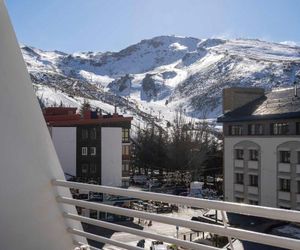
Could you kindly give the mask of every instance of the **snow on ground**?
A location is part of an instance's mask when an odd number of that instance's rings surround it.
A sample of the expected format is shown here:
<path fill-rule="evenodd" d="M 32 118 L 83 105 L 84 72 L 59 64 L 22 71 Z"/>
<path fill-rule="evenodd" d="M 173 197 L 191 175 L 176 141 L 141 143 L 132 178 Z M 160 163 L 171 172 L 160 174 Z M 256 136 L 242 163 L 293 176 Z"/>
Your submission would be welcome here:
<path fill-rule="evenodd" d="M 92 72 L 86 71 L 84 70 L 80 70 L 79 73 L 80 76 L 84 78 L 84 79 L 92 84 L 100 84 L 103 88 L 107 87 L 107 85 L 113 81 L 114 81 L 114 79 L 106 75 L 98 75 Z"/>
<path fill-rule="evenodd" d="M 37 96 L 43 100 L 45 106 L 49 107 L 54 106 L 58 106 L 62 104 L 66 107 L 75 107 L 79 108 L 80 104 L 77 100 L 71 97 L 70 97 L 65 93 L 59 90 L 55 90 L 55 89 L 40 85 L 35 85 L 36 93 Z"/>
<path fill-rule="evenodd" d="M 149 232 L 166 236 L 172 237 L 176 238 L 176 226 L 162 223 L 154 221 L 152 221 L 152 226 L 148 226 L 147 223 L 149 221 L 142 221 L 142 226 L 144 226 L 143 231 Z M 184 207 L 180 207 L 179 212 L 175 212 L 168 214 L 163 214 L 166 216 L 190 220 L 194 216 L 198 216 L 202 215 L 202 210 L 196 210 Z M 114 240 L 123 242 L 132 246 L 136 246 L 139 240 L 143 239 L 142 237 L 122 232 L 117 232 L 112 235 L 111 239 Z M 183 234 L 189 235 L 189 233 L 194 233 L 190 229 L 181 227 L 179 227 L 179 235 L 181 239 Z M 109 245 L 106 245 L 102 248 L 105 250 L 116 250 L 121 248 Z M 150 239 L 146 239 L 145 249 L 150 249 L 151 244 L 152 240 Z M 135 218 L 134 222 L 137 223 L 139 219 Z"/>

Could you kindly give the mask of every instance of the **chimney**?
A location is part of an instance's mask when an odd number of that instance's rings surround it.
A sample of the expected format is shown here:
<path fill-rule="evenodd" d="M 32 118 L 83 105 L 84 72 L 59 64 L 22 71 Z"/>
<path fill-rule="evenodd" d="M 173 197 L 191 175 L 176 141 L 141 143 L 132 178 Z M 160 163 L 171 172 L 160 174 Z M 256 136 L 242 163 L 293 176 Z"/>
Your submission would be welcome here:
<path fill-rule="evenodd" d="M 297 94 L 297 83 L 298 82 L 294 81 L 294 96 L 297 97 L 298 97 Z"/>
<path fill-rule="evenodd" d="M 257 99 L 263 96 L 264 96 L 264 89 L 262 88 L 248 88 L 237 87 L 233 88 L 227 88 L 223 89 L 223 112 L 224 114 L 231 111 L 243 106 L 248 103 Z"/>
<path fill-rule="evenodd" d="M 114 108 L 114 114 L 117 114 L 117 105 L 115 105 Z"/>

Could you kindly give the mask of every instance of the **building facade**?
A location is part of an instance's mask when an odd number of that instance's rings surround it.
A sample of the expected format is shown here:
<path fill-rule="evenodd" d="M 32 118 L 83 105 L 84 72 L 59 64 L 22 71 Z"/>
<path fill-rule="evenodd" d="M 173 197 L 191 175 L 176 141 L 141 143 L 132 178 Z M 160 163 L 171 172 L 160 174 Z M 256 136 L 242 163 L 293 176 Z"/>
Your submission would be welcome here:
<path fill-rule="evenodd" d="M 219 117 L 218 122 L 223 122 L 224 144 L 224 192 L 225 200 L 230 201 L 247 203 L 250 204 L 300 210 L 300 98 L 297 93 L 297 89 L 292 88 L 275 90 L 265 94 L 263 89 L 245 88 L 234 88 L 232 89 L 224 89 L 223 96 L 223 104 L 224 112 L 223 116 Z"/>
<path fill-rule="evenodd" d="M 68 108 L 60 107 L 56 108 L 45 108 L 44 115 L 55 147 L 63 169 L 66 176 L 72 177 L 84 182 L 91 182 L 103 185 L 114 186 L 129 186 L 130 150 L 130 135 L 131 117 L 124 117 L 118 114 L 108 115 L 102 115 L 98 112 L 86 111 L 83 117 L 76 113 L 76 108 Z"/>

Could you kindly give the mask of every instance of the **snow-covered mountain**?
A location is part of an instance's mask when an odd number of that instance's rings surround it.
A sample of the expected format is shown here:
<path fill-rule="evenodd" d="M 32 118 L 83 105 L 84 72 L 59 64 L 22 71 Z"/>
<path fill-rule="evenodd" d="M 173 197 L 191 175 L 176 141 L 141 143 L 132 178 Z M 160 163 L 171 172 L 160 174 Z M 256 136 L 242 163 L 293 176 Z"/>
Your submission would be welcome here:
<path fill-rule="evenodd" d="M 175 110 L 180 106 L 187 116 L 195 118 L 214 118 L 221 113 L 221 91 L 224 87 L 235 86 L 250 86 L 263 87 L 267 89 L 292 85 L 295 80 L 295 76 L 300 73 L 300 47 L 257 40 L 243 39 L 228 40 L 218 39 L 200 39 L 188 37 L 166 36 L 160 36 L 137 43 L 118 52 L 84 52 L 69 54 L 57 51 L 46 51 L 26 46 L 21 46 L 23 54 L 36 89 L 37 95 L 41 97 L 46 105 L 63 104 L 69 106 L 78 106 L 85 97 L 93 100 L 93 105 L 102 108 L 108 112 L 112 112 L 115 103 L 125 112 L 134 115 L 136 123 L 140 121 L 150 120 L 154 116 L 158 124 L 165 125 L 167 120 L 172 120 Z"/>

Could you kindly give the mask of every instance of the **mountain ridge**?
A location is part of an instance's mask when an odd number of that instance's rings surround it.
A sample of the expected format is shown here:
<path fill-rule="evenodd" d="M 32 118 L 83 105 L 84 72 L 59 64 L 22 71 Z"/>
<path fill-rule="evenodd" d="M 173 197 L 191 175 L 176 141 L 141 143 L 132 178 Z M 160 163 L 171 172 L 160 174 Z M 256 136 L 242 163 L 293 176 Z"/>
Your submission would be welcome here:
<path fill-rule="evenodd" d="M 135 109 L 155 117 L 162 126 L 172 119 L 175 110 L 181 108 L 187 117 L 192 119 L 213 118 L 221 114 L 221 90 L 225 87 L 245 86 L 250 87 L 262 87 L 268 90 L 273 88 L 291 86 L 300 74 L 300 47 L 277 43 L 268 42 L 257 39 L 222 39 L 216 38 L 200 39 L 191 37 L 159 36 L 151 39 L 146 39 L 125 48 L 117 52 L 78 52 L 70 54 L 59 51 L 46 51 L 23 45 L 21 49 L 35 87 L 56 88 L 63 92 L 68 96 L 79 97 L 74 103 L 80 104 L 80 98 L 88 98 L 98 100 L 105 99 L 104 96 L 112 96 L 116 99 L 131 103 L 131 109 L 126 106 L 119 107 L 125 110 L 129 110 L 135 117 Z M 51 101 L 48 100 L 47 105 L 51 105 Z M 44 92 L 40 90 L 39 95 Z M 68 101 L 60 100 L 63 103 Z"/>

